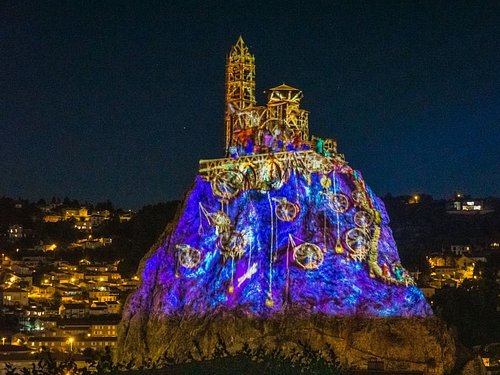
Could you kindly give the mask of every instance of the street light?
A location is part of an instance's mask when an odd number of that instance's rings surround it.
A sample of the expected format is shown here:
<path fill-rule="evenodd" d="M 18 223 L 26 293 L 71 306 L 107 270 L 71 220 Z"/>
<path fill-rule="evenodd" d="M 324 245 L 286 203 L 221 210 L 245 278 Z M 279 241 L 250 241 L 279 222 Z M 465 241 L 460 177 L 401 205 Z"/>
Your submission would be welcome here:
<path fill-rule="evenodd" d="M 72 347 L 73 347 L 74 338 L 72 337 L 71 336 L 68 340 L 70 344 L 70 349 L 71 353 L 73 351 Z"/>
<path fill-rule="evenodd" d="M 5 345 L 6 337 L 2 337 L 2 345 Z"/>

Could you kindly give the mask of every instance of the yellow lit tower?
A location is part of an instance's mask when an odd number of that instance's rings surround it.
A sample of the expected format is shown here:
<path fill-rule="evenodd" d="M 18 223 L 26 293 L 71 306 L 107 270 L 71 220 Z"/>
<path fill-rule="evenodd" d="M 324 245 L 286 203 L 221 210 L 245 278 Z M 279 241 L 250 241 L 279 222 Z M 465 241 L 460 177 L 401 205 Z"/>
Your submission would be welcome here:
<path fill-rule="evenodd" d="M 240 36 L 235 45 L 231 49 L 226 61 L 226 72 L 225 125 L 226 129 L 225 136 L 225 152 L 227 157 L 230 146 L 234 144 L 233 133 L 236 129 L 235 126 L 238 122 L 238 116 L 247 109 L 255 106 L 256 102 L 255 97 L 255 57 L 249 51 L 241 36 Z"/>

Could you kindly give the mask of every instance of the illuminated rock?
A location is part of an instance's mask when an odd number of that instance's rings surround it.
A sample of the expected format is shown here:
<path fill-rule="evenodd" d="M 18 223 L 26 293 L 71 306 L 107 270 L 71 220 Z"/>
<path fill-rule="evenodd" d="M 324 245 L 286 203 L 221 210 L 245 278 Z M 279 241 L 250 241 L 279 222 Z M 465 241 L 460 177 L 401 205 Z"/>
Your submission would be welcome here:
<path fill-rule="evenodd" d="M 118 349 L 118 359 L 144 361 L 147 357 L 157 361 L 165 355 L 181 360 L 210 358 L 218 339 L 222 339 L 230 352 L 235 353 L 245 345 L 285 351 L 306 341 L 319 351 L 326 345 L 333 349 L 344 365 L 358 365 L 373 357 L 384 358 L 395 369 L 407 360 L 407 368 L 442 373 L 454 367 L 454 341 L 435 319 L 424 297 L 400 262 L 384 204 L 365 183 L 359 171 L 353 170 L 337 152 L 335 141 L 308 136 L 307 112 L 299 108 L 301 91 L 285 85 L 272 89 L 267 107 L 256 107 L 254 97 L 254 60 L 241 38 L 228 57 L 226 129 L 227 158 L 200 161 L 200 171 L 175 220 L 170 224 L 159 242 L 144 258 L 139 269 L 141 284 L 125 305 Z"/>

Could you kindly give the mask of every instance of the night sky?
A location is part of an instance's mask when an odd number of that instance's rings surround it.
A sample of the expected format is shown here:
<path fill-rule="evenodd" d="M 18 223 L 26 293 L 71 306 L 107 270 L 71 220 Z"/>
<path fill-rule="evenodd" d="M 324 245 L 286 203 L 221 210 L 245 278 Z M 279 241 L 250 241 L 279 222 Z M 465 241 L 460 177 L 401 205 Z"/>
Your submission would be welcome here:
<path fill-rule="evenodd" d="M 480 197 L 500 194 L 500 2 L 496 1 L 311 1 L 254 1 L 250 2 L 172 1 L 147 2 L 143 1 L 13 1 L 0 2 L 0 195 L 33 199 L 57 196 L 96 202 L 110 199 L 116 206 L 138 208 L 145 204 L 181 198 L 197 174 L 198 160 L 223 156 L 223 131 L 225 56 L 241 34 L 255 56 L 257 67 L 257 88 L 259 104 L 265 104 L 264 90 L 285 82 L 304 91 L 303 108 L 310 110 L 310 134 L 334 138 L 352 167 L 361 170 L 367 182 L 378 195 L 423 192 L 444 198 L 459 190 Z"/>

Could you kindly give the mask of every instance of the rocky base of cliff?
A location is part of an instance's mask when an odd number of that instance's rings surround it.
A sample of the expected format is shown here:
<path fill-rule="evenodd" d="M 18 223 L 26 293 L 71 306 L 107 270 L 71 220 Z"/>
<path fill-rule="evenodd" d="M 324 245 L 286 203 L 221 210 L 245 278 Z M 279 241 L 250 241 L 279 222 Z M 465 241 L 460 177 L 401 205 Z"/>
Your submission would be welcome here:
<path fill-rule="evenodd" d="M 437 318 L 335 318 L 323 316 L 303 317 L 295 316 L 261 319 L 230 315 L 226 316 L 221 315 L 202 318 L 183 318 L 155 319 L 150 316 L 138 314 L 122 324 L 117 354 L 117 360 L 121 362 L 133 362 L 137 365 L 150 361 L 161 363 L 168 357 L 178 363 L 211 359 L 221 354 L 221 346 L 225 355 L 236 355 L 245 350 L 264 352 L 290 359 L 305 347 L 320 354 L 327 361 L 338 361 L 342 368 L 349 369 L 355 368 L 364 369 L 369 361 L 383 361 L 385 370 L 394 370 L 421 371 L 425 374 L 443 374 L 460 373 L 468 359 L 458 347 L 455 338 Z"/>

